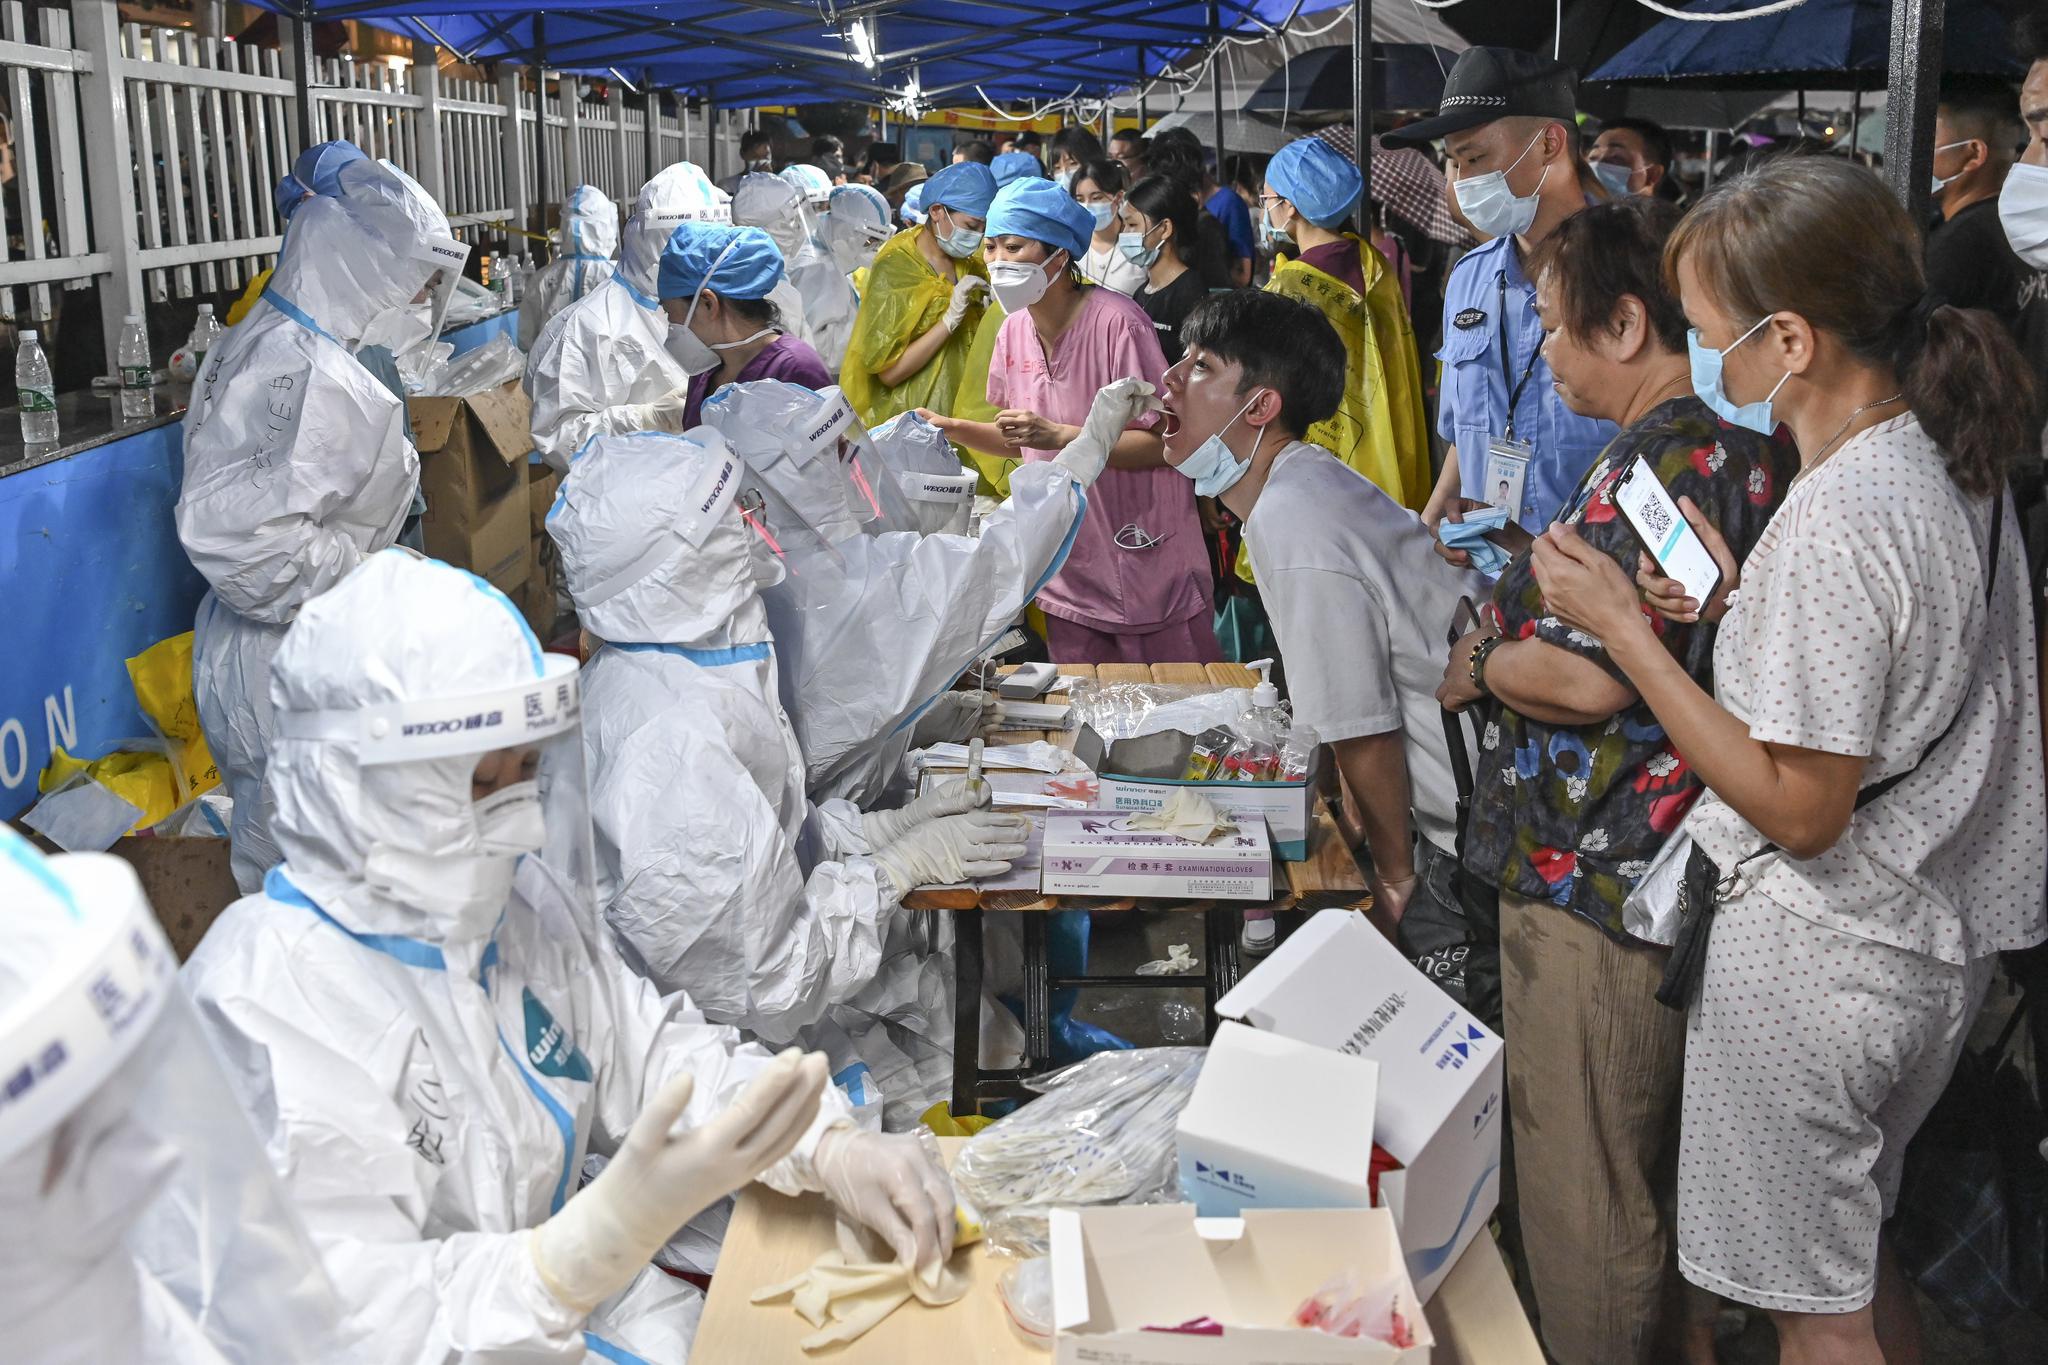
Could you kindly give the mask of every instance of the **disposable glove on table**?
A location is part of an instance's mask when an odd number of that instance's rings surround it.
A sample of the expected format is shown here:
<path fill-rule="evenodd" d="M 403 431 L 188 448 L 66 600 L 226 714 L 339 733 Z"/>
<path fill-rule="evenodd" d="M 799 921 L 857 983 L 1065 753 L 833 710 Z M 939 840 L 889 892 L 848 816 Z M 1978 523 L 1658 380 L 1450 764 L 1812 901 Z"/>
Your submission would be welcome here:
<path fill-rule="evenodd" d="M 827 1076 L 825 1056 L 790 1050 L 777 1057 L 727 1106 L 696 1128 L 677 1129 L 694 1092 L 694 1078 L 686 1073 L 673 1078 L 649 1101 L 606 1169 L 532 1232 L 530 1250 L 541 1280 L 562 1304 L 585 1313 L 625 1288 L 678 1229 L 714 1203 L 760 1176 L 792 1151 L 816 1118 Z"/>
<path fill-rule="evenodd" d="M 1168 832 L 1192 842 L 1205 843 L 1216 835 L 1236 830 L 1237 824 L 1219 811 L 1205 795 L 1191 789 L 1181 788 L 1158 809 L 1133 816 L 1129 822 L 1131 828 Z"/>
<path fill-rule="evenodd" d="M 1093 399 L 1079 435 L 1055 456 L 1054 462 L 1067 469 L 1084 488 L 1092 486 L 1107 465 L 1111 450 L 1132 422 L 1147 412 L 1164 410 L 1153 385 L 1141 379 L 1127 377 L 1115 380 L 1101 388 Z"/>
<path fill-rule="evenodd" d="M 933 1283 L 954 1245 L 956 1197 L 953 1185 L 934 1144 L 915 1134 L 884 1134 L 842 1125 L 827 1131 L 812 1162 L 828 1198 L 846 1220 L 865 1230 L 928 1283 Z"/>
<path fill-rule="evenodd" d="M 962 778 L 939 783 L 901 808 L 866 812 L 862 815 L 863 829 L 870 847 L 879 849 L 896 842 L 914 828 L 940 818 L 989 808 L 993 791 L 986 781 L 973 784 Z"/>
<path fill-rule="evenodd" d="M 1026 852 L 1031 821 L 1024 815 L 979 810 L 927 821 L 871 855 L 889 879 L 898 898 L 919 886 L 957 884 L 967 880 L 1002 875 Z"/>
<path fill-rule="evenodd" d="M 989 289 L 988 280 L 976 275 L 963 275 L 954 286 L 950 300 L 941 323 L 949 332 L 956 331 L 965 318 L 966 313 L 978 294 L 985 294 Z"/>

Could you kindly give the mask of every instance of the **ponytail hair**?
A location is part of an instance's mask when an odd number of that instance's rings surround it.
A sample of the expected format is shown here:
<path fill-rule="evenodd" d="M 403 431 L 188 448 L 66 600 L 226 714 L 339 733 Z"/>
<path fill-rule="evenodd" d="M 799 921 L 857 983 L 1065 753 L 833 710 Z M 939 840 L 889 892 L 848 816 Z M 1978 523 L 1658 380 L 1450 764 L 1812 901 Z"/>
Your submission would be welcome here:
<path fill-rule="evenodd" d="M 2014 459 L 2039 454 L 2034 376 L 2010 337 L 1991 314 L 1941 304 L 1927 295 L 1919 232 L 1877 175 L 1846 160 L 1818 155 L 1773 158 L 1715 188 L 1678 224 L 1664 253 L 1665 276 L 1675 291 L 1681 259 L 1731 320 L 1744 324 L 1779 311 L 1797 314 L 1864 362 L 1891 368 L 1914 415 L 1944 453 L 1950 478 L 1965 493 L 1984 497 L 1999 490 Z"/>

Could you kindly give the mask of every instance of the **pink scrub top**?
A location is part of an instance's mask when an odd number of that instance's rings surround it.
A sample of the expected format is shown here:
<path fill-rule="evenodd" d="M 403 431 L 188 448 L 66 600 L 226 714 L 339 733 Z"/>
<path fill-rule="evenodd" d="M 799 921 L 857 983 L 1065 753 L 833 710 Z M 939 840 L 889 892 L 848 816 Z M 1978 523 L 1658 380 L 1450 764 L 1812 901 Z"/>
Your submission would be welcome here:
<path fill-rule="evenodd" d="M 1088 492 L 1086 513 L 1067 562 L 1036 599 L 1045 613 L 1102 631 L 1148 632 L 1212 611 L 1212 581 L 1191 481 L 1169 467 L 1144 470 L 1108 468 Z M 1049 360 L 1027 309 L 1005 317 L 991 357 L 987 396 L 996 409 L 1028 410 L 1061 424 L 1082 425 L 1097 390 L 1117 378 L 1141 377 L 1163 392 L 1166 365 L 1150 318 L 1129 298 L 1108 288 L 1090 287 L 1077 319 L 1056 342 Z M 1050 461 L 1057 451 L 1024 448 L 1024 461 Z M 1147 414 L 1134 425 L 1147 429 L 1157 424 L 1158 414 Z M 1140 550 L 1118 545 L 1119 532 L 1126 543 L 1158 542 Z"/>

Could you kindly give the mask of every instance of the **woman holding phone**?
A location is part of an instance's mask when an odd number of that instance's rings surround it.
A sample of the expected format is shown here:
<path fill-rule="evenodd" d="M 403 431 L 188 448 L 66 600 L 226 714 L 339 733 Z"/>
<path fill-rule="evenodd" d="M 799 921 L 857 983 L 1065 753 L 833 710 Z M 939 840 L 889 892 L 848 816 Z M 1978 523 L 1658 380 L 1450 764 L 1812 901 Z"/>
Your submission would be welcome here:
<path fill-rule="evenodd" d="M 1599 1363 L 1673 1359 L 1678 1288 L 1668 1203 L 1677 1138 L 1684 1019 L 1653 1000 L 1668 953 L 1625 932 L 1622 903 L 1701 790 L 1698 779 L 1596 637 L 1559 621 L 1535 584 L 1525 535 L 1494 591 L 1492 624 L 1455 643 L 1438 698 L 1454 710 L 1490 697 L 1499 705 L 1484 727 L 1464 852 L 1467 872 L 1498 888 L 1510 1123 L 1522 1230 L 1546 1346 L 1558 1360 Z M 1680 304 L 1661 276 L 1662 249 L 1680 213 L 1664 202 L 1641 198 L 1585 210 L 1566 220 L 1530 263 L 1546 358 L 1562 400 L 1576 412 L 1622 428 L 1579 483 L 1562 514 L 1592 551 L 1634 571 L 1641 545 L 1614 500 L 1631 471 L 1691 500 L 1742 549 L 1760 535 L 1797 465 L 1789 442 L 1721 422 L 1691 390 Z M 1657 643 L 1678 670 L 1710 679 L 1712 625 L 1671 624 Z"/>
<path fill-rule="evenodd" d="M 1627 574 L 1568 527 L 1545 533 L 1532 558 L 1548 606 L 1566 625 L 1604 640 L 1610 658 L 1708 788 L 1685 822 L 1695 844 L 1687 894 L 1713 907 L 1687 1023 L 1678 1202 L 1679 1265 L 1693 1284 L 1772 1313 L 1786 1364 L 1919 1359 L 1912 1297 L 1880 1248 L 1879 1227 L 1893 1210 L 1905 1148 L 1950 1077 L 1999 951 L 2026 948 L 2048 936 L 2041 875 L 2048 849 L 2029 591 L 2020 538 L 2003 486 L 2007 462 L 2038 449 L 2029 369 L 1993 317 L 1934 304 L 1926 293 L 1917 233 L 1876 175 L 1843 161 L 1799 156 L 1772 161 L 1712 191 L 1675 230 L 1665 260 L 1689 321 L 1694 388 L 1727 419 L 1756 430 L 1788 425 L 1801 451 L 1801 472 L 1746 560 L 1720 550 L 1723 587 L 1708 604 L 1680 603 L 1679 619 L 1720 619 L 1712 693 L 1670 657 Z M 1688 512 L 1711 550 L 1719 540 L 1695 507 Z M 1650 574 L 1643 587 L 1664 598 L 1669 586 Z"/>

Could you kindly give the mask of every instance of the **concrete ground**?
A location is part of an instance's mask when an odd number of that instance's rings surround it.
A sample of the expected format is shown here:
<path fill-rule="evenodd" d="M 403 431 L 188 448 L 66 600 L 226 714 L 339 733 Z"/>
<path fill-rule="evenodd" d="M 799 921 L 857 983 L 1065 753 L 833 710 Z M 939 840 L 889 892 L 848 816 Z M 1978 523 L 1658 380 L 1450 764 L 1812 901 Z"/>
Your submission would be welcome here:
<path fill-rule="evenodd" d="M 1187 990 L 1139 993 L 1109 989 L 1082 991 L 1076 1016 L 1116 1033 L 1140 1047 L 1202 1041 L 1202 991 L 1197 983 Z M 1097 973 L 1128 974 L 1145 962 L 1167 958 L 1169 946 L 1183 942 L 1193 950 L 1200 969 L 1203 945 L 1202 927 L 1198 917 L 1167 912 L 1098 913 L 1092 927 L 1090 970 Z M 2032 1315 L 2015 1317 L 1985 1336 L 1962 1331 L 1946 1322 L 1932 1305 L 1922 1301 L 1926 1365 L 2041 1365 L 2048 1360 L 2048 1320 Z M 1776 1335 L 1765 1315 L 1727 1308 L 1717 1323 L 1716 1342 L 1719 1365 L 1777 1365 Z M 1290 917 L 1282 917 L 1283 934 Z"/>

